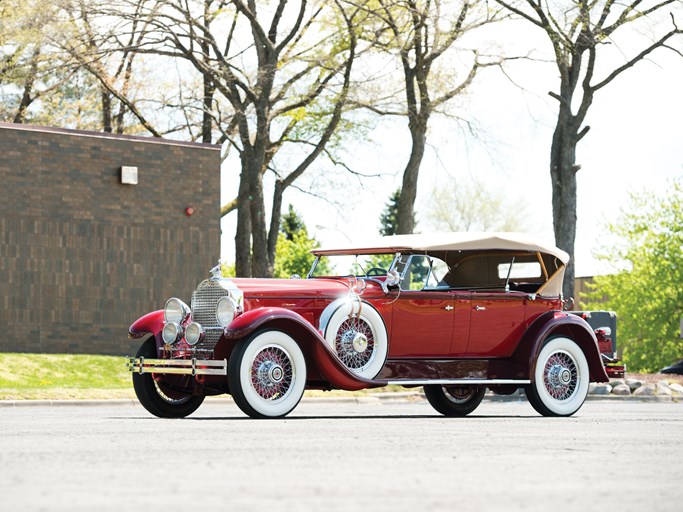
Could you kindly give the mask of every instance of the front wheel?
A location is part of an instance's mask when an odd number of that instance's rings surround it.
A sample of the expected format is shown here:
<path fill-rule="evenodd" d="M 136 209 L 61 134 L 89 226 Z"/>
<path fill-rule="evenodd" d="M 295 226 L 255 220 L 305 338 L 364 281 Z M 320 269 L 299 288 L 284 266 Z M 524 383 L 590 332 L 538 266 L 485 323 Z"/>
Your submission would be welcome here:
<path fill-rule="evenodd" d="M 586 358 L 582 350 L 573 340 L 563 337 L 556 337 L 546 341 L 537 358 L 533 381 L 530 385 L 525 386 L 525 392 L 530 403 L 537 412 L 544 416 L 569 416 L 575 413 L 583 404 L 588 393 L 589 383 L 589 370 Z"/>
<path fill-rule="evenodd" d="M 425 395 L 430 404 L 436 411 L 446 416 L 453 417 L 463 417 L 474 411 L 481 403 L 485 394 L 486 388 L 473 386 L 452 386 L 428 385 L 424 387 Z"/>
<path fill-rule="evenodd" d="M 193 413 L 203 403 L 204 395 L 198 395 L 182 390 L 190 385 L 191 376 L 172 375 L 167 377 L 174 382 L 156 382 L 151 374 L 147 373 L 143 374 L 133 373 L 132 377 L 134 390 L 139 401 L 146 410 L 157 417 L 166 418 L 183 418 Z M 135 357 L 143 357 L 149 359 L 158 358 L 154 337 L 149 337 L 141 346 Z"/>
<path fill-rule="evenodd" d="M 297 406 L 304 392 L 306 380 L 306 368 L 304 356 L 298 344 L 288 335 L 281 331 L 270 330 L 259 332 L 233 350 L 229 362 L 228 376 L 230 389 L 235 402 L 242 411 L 252 418 L 283 418 Z"/>

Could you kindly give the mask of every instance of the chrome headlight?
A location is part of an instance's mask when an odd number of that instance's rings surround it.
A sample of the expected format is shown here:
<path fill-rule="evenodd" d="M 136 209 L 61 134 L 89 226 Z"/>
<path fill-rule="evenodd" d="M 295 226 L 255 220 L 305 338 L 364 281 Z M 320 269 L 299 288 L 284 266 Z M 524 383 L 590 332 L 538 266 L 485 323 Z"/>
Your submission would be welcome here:
<path fill-rule="evenodd" d="M 162 332 L 162 337 L 165 343 L 172 344 L 179 340 L 181 336 L 182 332 L 181 326 L 178 323 L 169 322 L 164 325 Z"/>
<path fill-rule="evenodd" d="M 185 339 L 189 345 L 194 345 L 201 341 L 204 336 L 204 330 L 201 325 L 195 322 L 192 322 L 186 327 L 185 332 Z"/>
<path fill-rule="evenodd" d="M 216 308 L 216 320 L 221 327 L 227 327 L 240 312 L 241 314 L 241 308 L 233 298 L 229 296 L 223 296 L 218 302 Z"/>
<path fill-rule="evenodd" d="M 180 324 L 185 321 L 189 317 L 191 310 L 184 302 L 176 298 L 172 298 L 167 301 L 164 311 L 164 317 L 166 322 Z"/>

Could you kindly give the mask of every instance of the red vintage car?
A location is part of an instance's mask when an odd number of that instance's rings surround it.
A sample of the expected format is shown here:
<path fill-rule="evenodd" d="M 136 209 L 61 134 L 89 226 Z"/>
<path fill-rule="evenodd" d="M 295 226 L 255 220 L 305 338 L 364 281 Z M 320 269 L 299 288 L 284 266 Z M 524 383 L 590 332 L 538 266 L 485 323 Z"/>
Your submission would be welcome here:
<path fill-rule="evenodd" d="M 543 416 L 571 416 L 584 404 L 590 382 L 606 382 L 610 376 L 622 376 L 625 368 L 617 362 L 613 326 L 589 326 L 590 311 L 577 314 L 563 311 L 562 282 L 568 254 L 525 235 L 509 233 L 447 233 L 426 235 L 399 235 L 349 247 L 315 249 L 316 260 L 306 279 L 225 279 L 218 268 L 194 290 L 190 306 L 178 298 L 169 298 L 164 310 L 149 313 L 135 322 L 128 332 L 133 339 L 147 337 L 129 365 L 137 398 L 150 413 L 160 417 L 184 417 L 197 410 L 206 396 L 230 393 L 242 411 L 253 418 L 282 418 L 296 407 L 306 389 L 355 390 L 396 384 L 407 387 L 423 386 L 426 397 L 435 410 L 447 416 L 464 416 L 477 409 L 487 389 L 498 394 L 510 394 L 522 387 L 531 405 Z"/>

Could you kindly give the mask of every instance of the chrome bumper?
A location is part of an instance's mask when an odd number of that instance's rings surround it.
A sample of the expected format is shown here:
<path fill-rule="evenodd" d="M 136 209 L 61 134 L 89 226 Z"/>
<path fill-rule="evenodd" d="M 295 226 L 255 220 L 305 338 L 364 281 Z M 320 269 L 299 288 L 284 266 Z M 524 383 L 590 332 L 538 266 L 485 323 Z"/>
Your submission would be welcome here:
<path fill-rule="evenodd" d="M 205 375 L 227 375 L 227 360 L 171 359 L 160 359 L 134 358 L 130 357 L 126 365 L 131 372 L 135 372 L 141 374 L 147 373 L 170 374 Z"/>

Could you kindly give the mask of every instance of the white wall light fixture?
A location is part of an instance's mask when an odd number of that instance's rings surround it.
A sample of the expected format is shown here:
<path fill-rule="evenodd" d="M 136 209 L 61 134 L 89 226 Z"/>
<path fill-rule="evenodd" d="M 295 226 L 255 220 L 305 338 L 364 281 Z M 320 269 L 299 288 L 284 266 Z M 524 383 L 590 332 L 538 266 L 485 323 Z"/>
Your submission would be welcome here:
<path fill-rule="evenodd" d="M 121 183 L 123 184 L 138 185 L 138 167 L 134 166 L 121 166 Z"/>

